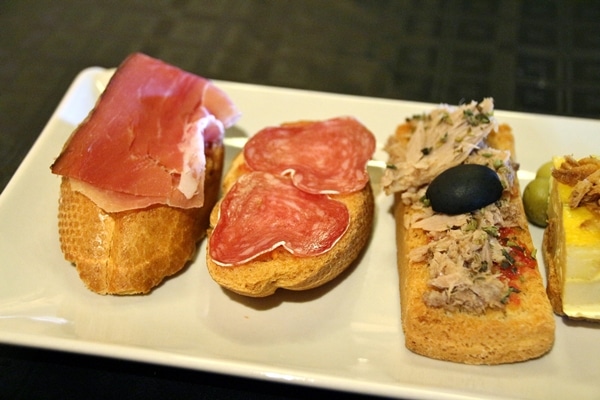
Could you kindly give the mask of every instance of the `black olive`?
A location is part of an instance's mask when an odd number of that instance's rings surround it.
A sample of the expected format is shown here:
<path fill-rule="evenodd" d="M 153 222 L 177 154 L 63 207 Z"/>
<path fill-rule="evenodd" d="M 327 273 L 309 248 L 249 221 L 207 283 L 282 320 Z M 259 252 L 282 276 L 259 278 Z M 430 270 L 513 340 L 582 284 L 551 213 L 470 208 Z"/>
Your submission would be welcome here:
<path fill-rule="evenodd" d="M 490 168 L 482 165 L 474 164 L 462 164 L 446 170 L 437 176 L 431 183 L 426 192 L 426 196 L 430 203 L 434 211 L 452 215 L 467 213 L 479 209 L 496 201 L 502 196 L 503 188 L 497 173 Z"/>

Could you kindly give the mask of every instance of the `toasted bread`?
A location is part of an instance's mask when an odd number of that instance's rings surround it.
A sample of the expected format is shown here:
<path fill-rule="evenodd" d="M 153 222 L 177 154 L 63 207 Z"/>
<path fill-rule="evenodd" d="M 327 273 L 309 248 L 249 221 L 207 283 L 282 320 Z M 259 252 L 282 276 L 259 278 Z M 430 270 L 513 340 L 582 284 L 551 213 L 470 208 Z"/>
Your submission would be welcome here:
<path fill-rule="evenodd" d="M 62 176 L 59 204 L 58 224 L 61 249 L 66 259 L 74 264 L 81 279 L 88 288 L 96 293 L 123 295 L 148 293 L 167 277 L 180 271 L 195 254 L 197 242 L 204 237 L 209 224 L 209 214 L 218 198 L 223 167 L 224 149 L 222 144 L 214 144 L 206 148 L 206 171 L 204 187 L 204 207 L 185 209 L 156 204 L 147 208 L 111 213 L 107 213 L 84 195 L 71 189 L 70 179 Z"/>
<path fill-rule="evenodd" d="M 550 305 L 544 290 L 542 278 L 536 264 L 522 272 L 518 295 L 507 293 L 505 307 L 498 302 L 496 307 L 489 307 L 475 311 L 463 308 L 460 304 L 452 309 L 441 306 L 433 306 L 425 301 L 426 293 L 433 291 L 428 259 L 409 257 L 412 251 L 428 246 L 433 239 L 424 229 L 413 227 L 412 222 L 416 211 L 402 199 L 402 193 L 395 193 L 394 212 L 396 224 L 396 238 L 401 307 L 401 318 L 406 347 L 415 353 L 436 359 L 468 364 L 497 364 L 517 362 L 538 357 L 548 352 L 553 344 L 555 327 Z M 514 188 L 503 195 L 514 213 L 512 239 L 524 247 L 526 253 L 535 252 L 519 193 L 518 182 L 515 178 Z M 492 131 L 486 138 L 487 145 L 497 149 L 510 150 L 514 156 L 514 140 L 510 127 L 502 124 L 497 132 Z M 395 135 L 400 145 L 407 145 L 414 129 L 408 122 L 397 128 Z M 447 234 L 437 232 L 442 237 Z"/>
<path fill-rule="evenodd" d="M 416 230 L 406 230 L 402 222 L 407 216 L 407 211 L 401 202 L 396 202 L 395 214 L 397 222 L 398 269 L 400 282 L 401 312 L 402 323 L 407 348 L 416 353 L 437 359 L 469 364 L 498 364 L 522 361 L 538 357 L 548 352 L 552 346 L 554 338 L 554 322 L 549 311 L 548 299 L 543 290 L 543 283 L 540 275 L 534 271 L 527 275 L 521 289 L 519 305 L 510 305 L 504 310 L 488 310 L 485 315 L 470 314 L 462 312 L 448 313 L 445 309 L 428 307 L 422 300 L 423 293 L 427 291 L 429 278 L 427 266 L 420 263 L 409 263 L 406 255 L 412 249 L 425 243 L 427 239 L 423 233 Z M 524 243 L 532 246 L 530 237 L 524 231 L 519 236 Z"/>
<path fill-rule="evenodd" d="M 220 266 L 211 259 L 209 243 L 207 245 L 207 267 L 212 278 L 221 286 L 233 292 L 251 297 L 263 297 L 271 295 L 279 288 L 299 291 L 314 288 L 322 285 L 338 276 L 355 261 L 365 246 L 371 234 L 374 214 L 374 201 L 371 185 L 367 184 L 362 190 L 349 194 L 329 196 L 345 204 L 350 212 L 350 226 L 342 237 L 331 250 L 321 255 L 310 257 L 298 257 L 279 247 L 244 264 L 233 266 Z M 240 176 L 248 172 L 242 152 L 234 160 L 230 169 L 223 179 L 223 193 L 228 192 Z M 211 227 L 208 231 L 209 238 L 219 216 L 219 203 L 211 214 Z"/>

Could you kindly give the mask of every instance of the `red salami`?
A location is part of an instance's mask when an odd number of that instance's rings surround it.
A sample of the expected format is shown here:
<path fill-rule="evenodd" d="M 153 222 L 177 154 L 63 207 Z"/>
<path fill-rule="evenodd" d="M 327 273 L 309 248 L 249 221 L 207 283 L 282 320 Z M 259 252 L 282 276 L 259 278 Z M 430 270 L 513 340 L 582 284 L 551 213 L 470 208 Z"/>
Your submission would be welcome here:
<path fill-rule="evenodd" d="M 269 172 L 276 175 L 290 175 L 295 186 L 309 193 L 351 193 L 362 189 L 367 183 L 369 179 L 366 166 L 375 149 L 375 139 L 372 133 L 353 117 L 341 117 L 317 122 L 302 122 L 263 129 L 250 139 L 244 149 L 244 157 L 247 164 L 252 170 Z"/>
<path fill-rule="evenodd" d="M 218 222 L 209 240 L 210 257 L 220 266 L 232 266 L 247 262 L 278 247 L 282 246 L 293 254 L 299 257 L 323 254 L 334 246 L 346 231 L 350 220 L 349 212 L 343 203 L 330 199 L 327 195 L 306 193 L 293 186 L 290 179 L 264 172 L 253 172 L 241 176 L 221 202 Z"/>

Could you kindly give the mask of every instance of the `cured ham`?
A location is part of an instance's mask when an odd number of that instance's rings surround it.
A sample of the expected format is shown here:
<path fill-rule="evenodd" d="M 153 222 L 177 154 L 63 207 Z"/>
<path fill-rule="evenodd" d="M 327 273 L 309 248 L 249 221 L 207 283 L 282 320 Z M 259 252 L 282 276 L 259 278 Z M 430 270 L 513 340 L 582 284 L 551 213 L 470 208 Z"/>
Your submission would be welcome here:
<path fill-rule="evenodd" d="M 222 141 L 225 129 L 234 124 L 241 114 L 224 92 L 205 79 L 140 53 L 136 53 L 127 58 L 117 70 L 89 116 L 75 131 L 51 168 L 52 172 L 81 182 L 76 186 L 84 193 L 89 187 L 99 206 L 110 212 L 139 208 L 158 203 L 182 208 L 201 207 L 204 201 L 205 146 Z"/>
<path fill-rule="evenodd" d="M 362 189 L 367 183 L 369 179 L 366 166 L 375 149 L 375 139 L 371 132 L 353 117 L 340 117 L 323 121 L 311 122 L 301 122 L 263 129 L 250 139 L 244 148 L 244 156 L 247 164 L 252 170 L 268 172 L 279 175 L 290 175 L 294 185 L 305 192 L 335 194 L 350 193 Z"/>
<path fill-rule="evenodd" d="M 349 211 L 343 203 L 330 199 L 327 195 L 307 193 L 294 187 L 289 178 L 275 175 L 265 172 L 251 172 L 240 177 L 221 202 L 218 221 L 210 239 L 209 247 L 212 260 L 220 266 L 230 266 L 244 263 L 281 246 L 298 257 L 307 257 L 321 254 L 332 248 L 347 230 L 350 220 Z"/>

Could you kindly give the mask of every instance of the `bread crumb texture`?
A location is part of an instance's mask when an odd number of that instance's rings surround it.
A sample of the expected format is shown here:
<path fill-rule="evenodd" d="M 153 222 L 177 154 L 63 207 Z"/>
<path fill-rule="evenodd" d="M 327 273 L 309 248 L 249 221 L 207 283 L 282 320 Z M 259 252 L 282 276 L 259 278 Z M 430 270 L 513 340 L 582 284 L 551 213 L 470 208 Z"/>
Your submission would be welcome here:
<path fill-rule="evenodd" d="M 105 212 L 85 196 L 72 190 L 68 178 L 63 177 L 61 182 L 58 217 L 59 237 L 64 258 L 74 264 L 81 279 L 89 289 L 99 294 L 147 294 L 167 277 L 182 270 L 195 253 L 197 242 L 205 237 L 210 211 L 217 201 L 221 178 L 223 159 L 223 146 L 216 146 L 207 153 L 207 171 L 205 183 L 205 205 L 200 208 L 183 209 L 162 205 L 156 205 L 143 209 L 112 213 Z"/>

